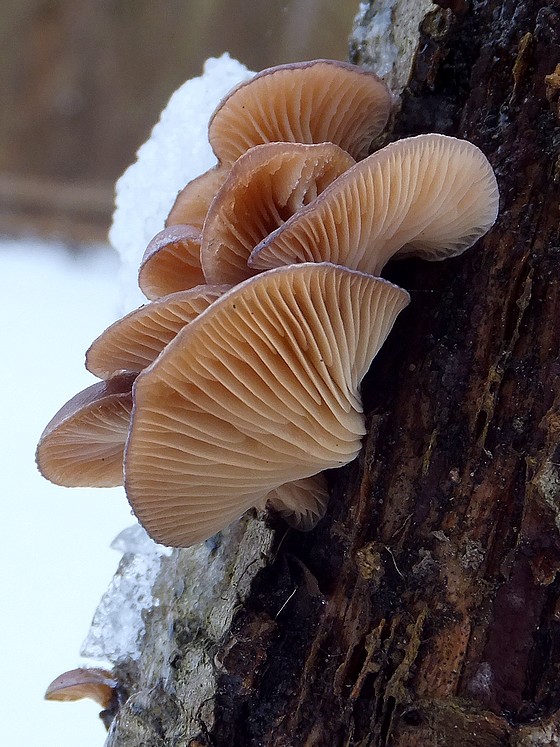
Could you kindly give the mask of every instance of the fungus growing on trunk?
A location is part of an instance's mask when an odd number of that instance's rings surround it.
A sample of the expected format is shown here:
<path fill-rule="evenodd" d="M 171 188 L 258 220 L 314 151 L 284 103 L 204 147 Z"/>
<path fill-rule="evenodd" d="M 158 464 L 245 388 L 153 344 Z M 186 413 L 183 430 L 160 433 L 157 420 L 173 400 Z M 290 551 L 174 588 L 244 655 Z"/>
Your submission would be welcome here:
<path fill-rule="evenodd" d="M 493 225 L 497 216 L 499 195 L 494 173 L 484 154 L 473 143 L 438 134 L 428 134 L 396 141 L 357 164 L 332 183 L 324 192 L 265 239 L 254 249 L 249 259 L 250 268 L 261 270 L 297 262 L 328 261 L 378 276 L 390 257 L 416 255 L 428 260 L 440 260 L 464 252 Z"/>
<path fill-rule="evenodd" d="M 184 547 L 211 536 L 251 507 L 273 506 L 294 526 L 310 529 L 324 513 L 328 495 L 323 470 L 348 463 L 358 454 L 365 431 L 359 384 L 399 313 L 410 302 L 407 292 L 377 277 L 390 257 L 416 254 L 434 260 L 461 253 L 487 231 L 496 218 L 498 203 L 496 180 L 485 156 L 472 144 L 441 135 L 423 135 L 393 143 L 356 164 L 385 125 L 390 110 L 390 93 L 377 77 L 345 63 L 322 60 L 269 69 L 231 91 L 213 115 L 208 134 L 220 164 L 187 185 L 177 199 L 164 229 L 149 244 L 139 271 L 139 285 L 152 302 L 112 325 L 89 348 L 85 361 L 90 371 L 106 380 L 75 396 L 49 423 L 39 443 L 36 460 L 45 477 L 64 485 L 116 485 L 124 482 L 128 498 L 141 523 L 157 542 Z M 208 281 L 240 285 L 203 285 Z M 194 225 L 174 225 L 181 219 Z"/>
<path fill-rule="evenodd" d="M 198 286 L 206 282 L 201 268 L 200 257 L 201 234 L 199 230 L 187 225 L 175 225 L 161 231 L 152 239 L 145 252 L 140 265 L 138 276 L 138 282 L 141 290 L 148 299 L 153 300 L 166 295 Z"/>
<path fill-rule="evenodd" d="M 385 128 L 391 108 L 391 95 L 385 83 L 374 74 L 351 64 L 332 60 L 315 60 L 282 65 L 264 70 L 249 80 L 238 85 L 222 101 L 210 119 L 208 140 L 221 164 L 231 164 L 252 146 L 269 142 L 334 143 L 358 160 L 367 155 L 372 142 Z"/>
<path fill-rule="evenodd" d="M 344 465 L 357 456 L 365 430 L 358 385 L 401 310 L 410 301 L 407 292 L 383 280 L 325 263 L 285 267 L 251 278 L 223 295 L 187 327 L 183 328 L 152 365 L 140 373 L 134 387 L 134 408 L 125 454 L 125 486 L 130 503 L 142 524 L 157 542 L 183 547 L 207 538 L 245 512 L 250 506 L 261 505 L 266 495 L 280 485 L 311 476 L 323 470 Z"/>
<path fill-rule="evenodd" d="M 132 399 L 131 390 L 136 374 L 125 374 L 97 383 L 78 393 L 58 411 L 45 428 L 40 438 L 36 454 L 37 465 L 42 474 L 53 483 L 69 487 L 111 487 L 123 484 L 122 466 L 124 445 L 129 428 Z"/>
<path fill-rule="evenodd" d="M 133 311 L 107 328 L 92 344 L 86 353 L 86 369 L 103 380 L 122 372 L 138 372 L 153 362 L 165 347 L 185 325 L 192 321 L 213 302 L 229 289 L 228 285 L 213 286 L 202 285 L 191 289 L 171 294 L 158 299 Z"/>
<path fill-rule="evenodd" d="M 228 177 L 218 192 L 209 209 L 202 233 L 201 262 L 207 283 L 237 283 L 255 273 L 246 264 L 252 249 L 291 216 L 311 201 L 338 177 L 355 163 L 354 159 L 336 145 L 329 143 L 311 145 L 278 142 L 261 145 L 250 149 L 234 163 Z"/>
<path fill-rule="evenodd" d="M 228 176 L 230 169 L 228 165 L 218 165 L 192 180 L 180 191 L 168 216 L 165 223 L 166 227 L 177 225 L 189 225 L 201 231 L 210 205 L 214 197 Z"/>
<path fill-rule="evenodd" d="M 78 668 L 64 673 L 56 678 L 48 687 L 45 694 L 45 699 L 53 701 L 74 701 L 86 698 L 92 699 L 105 709 L 109 708 L 115 698 L 115 692 L 118 684 L 111 672 L 98 668 Z"/>

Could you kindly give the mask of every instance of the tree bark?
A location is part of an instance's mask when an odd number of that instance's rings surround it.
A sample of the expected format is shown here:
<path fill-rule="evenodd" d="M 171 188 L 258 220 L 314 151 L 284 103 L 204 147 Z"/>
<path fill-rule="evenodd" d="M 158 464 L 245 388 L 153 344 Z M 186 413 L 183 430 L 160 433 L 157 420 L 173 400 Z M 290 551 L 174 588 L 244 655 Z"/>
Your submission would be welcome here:
<path fill-rule="evenodd" d="M 560 375 L 559 196 L 560 172 L 560 0 L 444 0 L 439 4 L 383 1 L 364 4 L 351 44 L 352 61 L 373 66 L 382 59 L 397 90 L 404 88 L 391 139 L 432 131 L 472 140 L 490 158 L 501 188 L 501 213 L 497 224 L 486 238 L 460 258 L 442 263 L 402 262 L 389 269 L 388 277 L 411 291 L 412 304 L 401 316 L 362 386 L 369 430 L 359 460 L 329 475 L 332 495 L 327 517 L 309 535 L 290 530 L 273 517 L 245 521 L 225 533 L 222 540 L 164 558 L 155 591 L 160 605 L 147 614 L 142 656 L 135 663 L 119 662 L 117 671 L 132 693 L 112 725 L 108 745 L 154 745 L 300 747 L 528 747 L 560 744 L 560 580 Z M 381 29 L 388 16 L 392 31 Z M 419 34 L 409 14 L 421 24 Z"/>

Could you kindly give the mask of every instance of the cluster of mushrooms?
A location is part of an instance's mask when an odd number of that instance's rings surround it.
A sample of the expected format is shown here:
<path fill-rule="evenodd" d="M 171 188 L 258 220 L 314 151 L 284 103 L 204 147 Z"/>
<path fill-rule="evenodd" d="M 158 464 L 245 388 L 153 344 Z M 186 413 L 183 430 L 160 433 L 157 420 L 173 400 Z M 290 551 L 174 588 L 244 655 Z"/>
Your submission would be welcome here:
<path fill-rule="evenodd" d="M 164 227 L 148 246 L 139 270 L 139 285 L 150 302 L 110 326 L 87 350 L 86 367 L 102 380 L 75 396 L 56 414 L 41 436 L 37 451 L 39 470 L 51 481 L 65 486 L 123 486 L 138 520 L 157 542 L 181 548 L 205 540 L 253 507 L 273 506 L 294 526 L 310 529 L 324 513 L 328 495 L 323 471 L 346 464 L 357 456 L 365 430 L 359 387 L 361 381 L 410 295 L 379 276 L 390 258 L 414 255 L 435 261 L 464 251 L 491 227 L 497 215 L 498 193 L 495 177 L 486 157 L 471 143 L 432 133 L 397 141 L 368 156 L 371 144 L 387 125 L 392 96 L 378 76 L 342 62 L 321 60 L 270 68 L 235 88 L 221 103 L 209 122 L 209 139 L 219 164 L 187 185 L 178 196 Z"/>

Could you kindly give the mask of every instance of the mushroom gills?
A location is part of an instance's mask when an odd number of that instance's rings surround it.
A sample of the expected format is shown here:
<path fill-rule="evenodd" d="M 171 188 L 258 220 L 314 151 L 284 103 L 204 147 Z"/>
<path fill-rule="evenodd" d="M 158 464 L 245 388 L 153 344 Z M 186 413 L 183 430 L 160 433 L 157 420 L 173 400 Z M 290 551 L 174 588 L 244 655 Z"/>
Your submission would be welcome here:
<path fill-rule="evenodd" d="M 251 147 L 267 142 L 334 143 L 358 160 L 367 154 L 373 140 L 385 128 L 392 105 L 391 95 L 385 83 L 376 75 L 352 64 L 331 60 L 315 60 L 282 65 L 262 71 L 249 81 L 240 84 L 225 97 L 212 116 L 209 125 L 209 141 L 221 164 L 231 164 Z"/>
<path fill-rule="evenodd" d="M 92 385 L 76 395 L 59 410 L 45 428 L 40 438 L 36 454 L 37 466 L 44 477 L 56 484 L 68 487 L 113 487 L 123 484 L 123 451 L 129 428 L 132 405 L 131 387 L 137 374 L 126 374 Z"/>
<path fill-rule="evenodd" d="M 392 256 L 417 255 L 429 260 L 439 260 L 462 253 L 492 227 L 497 216 L 499 195 L 495 176 L 487 159 L 473 143 L 442 135 L 428 134 L 401 140 L 387 146 L 354 166 L 337 179 L 317 198 L 266 238 L 252 251 L 247 264 L 256 271 L 287 264 L 312 261 L 329 261 L 378 276 Z"/>
<path fill-rule="evenodd" d="M 339 147 L 331 143 L 312 145 L 279 142 L 260 145 L 250 149 L 235 162 L 227 179 L 218 192 L 209 209 L 202 233 L 201 262 L 206 279 L 211 283 L 237 283 L 255 274 L 246 264 L 253 248 L 286 220 L 312 200 L 356 162 Z"/>
<path fill-rule="evenodd" d="M 323 472 L 310 477 L 286 483 L 273 490 L 266 496 L 267 504 L 275 511 L 292 527 L 302 531 L 308 531 L 314 528 L 326 512 L 329 496 L 326 478 Z"/>
<path fill-rule="evenodd" d="M 250 507 L 261 504 L 263 496 L 283 484 L 315 475 L 322 470 L 346 464 L 357 456 L 365 430 L 358 386 L 399 312 L 410 301 L 407 293 L 386 281 L 325 263 L 286 267 L 259 275 L 229 290 L 175 337 L 152 365 L 140 373 L 134 387 L 134 409 L 125 454 L 125 484 L 127 496 L 139 520 L 157 542 L 184 547 L 206 539 Z"/>
<path fill-rule="evenodd" d="M 138 372 L 150 364 L 185 325 L 191 322 L 212 303 L 229 289 L 229 285 L 202 285 L 195 288 L 171 294 L 160 298 L 133 311 L 107 328 L 92 344 L 86 354 L 86 368 L 92 373 L 100 378 L 107 379 L 120 372 Z"/>

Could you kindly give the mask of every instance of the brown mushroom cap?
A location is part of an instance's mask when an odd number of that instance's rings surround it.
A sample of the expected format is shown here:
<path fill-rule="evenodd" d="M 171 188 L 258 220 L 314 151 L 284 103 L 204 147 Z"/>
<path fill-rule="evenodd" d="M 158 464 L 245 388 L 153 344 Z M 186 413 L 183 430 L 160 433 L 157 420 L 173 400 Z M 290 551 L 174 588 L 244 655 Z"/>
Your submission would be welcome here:
<path fill-rule="evenodd" d="M 37 465 L 42 475 L 55 484 L 71 487 L 111 487 L 123 484 L 123 450 L 129 427 L 132 404 L 131 388 L 137 374 L 127 374 L 94 384 L 76 395 L 59 410 L 45 428 L 40 438 L 36 454 Z"/>
<path fill-rule="evenodd" d="M 48 687 L 44 697 L 48 700 L 55 701 L 74 701 L 86 698 L 92 699 L 105 709 L 110 707 L 114 698 L 117 682 L 110 671 L 97 668 L 78 668 L 64 673 L 55 679 Z"/>
<path fill-rule="evenodd" d="M 259 270 L 296 262 L 329 261 L 379 276 L 387 261 L 396 253 L 400 256 L 415 254 L 429 260 L 439 260 L 464 252 L 493 225 L 497 215 L 499 194 L 494 173 L 484 154 L 470 142 L 436 134 L 430 134 L 396 141 L 357 164 L 331 184 L 319 197 L 264 240 L 254 249 L 248 265 Z"/>
<path fill-rule="evenodd" d="M 200 264 L 200 254 L 201 234 L 198 229 L 185 225 L 175 225 L 162 230 L 152 239 L 145 252 L 140 265 L 138 276 L 138 281 L 140 288 L 146 297 L 151 300 L 206 283 Z"/>
<path fill-rule="evenodd" d="M 92 344 L 86 354 L 86 368 L 92 373 L 100 378 L 107 379 L 121 372 L 138 372 L 154 361 L 164 348 L 186 324 L 190 323 L 212 303 L 229 289 L 228 285 L 202 285 L 192 289 L 165 296 L 130 313 L 107 328 Z"/>
<path fill-rule="evenodd" d="M 311 145 L 278 142 L 260 145 L 250 149 L 235 162 L 226 180 L 218 192 L 209 209 L 202 233 L 201 262 L 207 281 L 235 284 L 254 274 L 247 266 L 247 260 L 253 248 L 270 233 L 319 194 L 331 183 L 355 163 L 354 159 L 333 143 Z"/>
<path fill-rule="evenodd" d="M 215 195 L 229 174 L 229 166 L 222 166 L 218 165 L 188 183 L 179 193 L 165 223 L 166 227 L 187 224 L 201 231 L 209 207 Z"/>
<path fill-rule="evenodd" d="M 372 359 L 390 331 L 398 312 L 408 304 L 409 294 L 384 280 L 325 263 L 285 267 L 253 277 L 226 293 L 176 336 L 152 365 L 140 373 L 134 387 L 134 409 L 125 454 L 125 485 L 129 501 L 140 521 L 155 540 L 168 545 L 187 546 L 207 538 L 244 513 L 247 508 L 262 504 L 263 496 L 279 486 L 349 462 L 357 455 L 365 429 L 358 386 Z"/>
<path fill-rule="evenodd" d="M 326 479 L 323 472 L 310 477 L 286 483 L 278 487 L 266 496 L 267 504 L 277 512 L 291 526 L 302 531 L 311 530 L 325 514 L 329 496 Z"/>
<path fill-rule="evenodd" d="M 391 96 L 384 82 L 375 75 L 351 64 L 332 60 L 316 60 L 282 65 L 265 70 L 235 88 L 226 96 L 212 116 L 209 126 L 210 144 L 221 163 L 231 164 L 252 146 L 268 142 L 335 143 L 358 160 L 366 155 L 373 139 L 385 128 L 391 107 Z"/>

